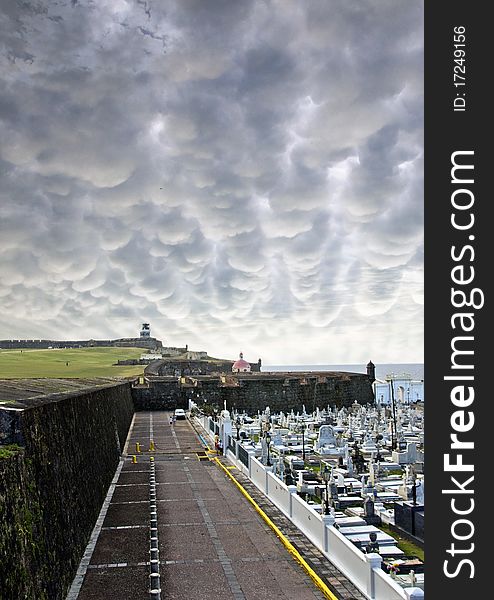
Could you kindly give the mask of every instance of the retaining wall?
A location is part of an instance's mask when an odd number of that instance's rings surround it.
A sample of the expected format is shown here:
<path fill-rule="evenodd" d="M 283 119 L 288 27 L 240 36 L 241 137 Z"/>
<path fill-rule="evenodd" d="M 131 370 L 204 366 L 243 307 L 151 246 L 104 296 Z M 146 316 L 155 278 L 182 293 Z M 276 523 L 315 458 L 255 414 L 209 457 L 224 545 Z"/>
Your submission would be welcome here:
<path fill-rule="evenodd" d="M 21 451 L 0 460 L 0 597 L 4 600 L 18 600 L 22 598 L 41 600 L 58 600 L 64 598 L 74 576 L 119 460 L 134 411 L 129 384 L 125 383 L 74 394 L 62 394 L 5 405 L 0 408 L 0 423 L 8 424 L 8 431 L 3 431 L 3 443 L 15 441 L 23 446 Z"/>
<path fill-rule="evenodd" d="M 318 408 L 322 409 L 329 405 L 338 407 L 349 406 L 355 402 L 362 404 L 373 402 L 373 394 L 369 378 L 364 374 L 329 373 L 310 374 L 284 373 L 240 374 L 229 377 L 229 384 L 224 384 L 219 376 L 199 376 L 193 378 L 194 384 L 181 385 L 179 377 L 148 377 L 146 386 L 135 386 L 132 391 L 136 410 L 169 410 L 177 408 L 187 409 L 190 400 L 194 401 L 200 408 L 204 402 L 223 408 L 225 404 L 229 410 L 245 411 L 252 415 L 269 406 L 272 412 L 283 411 L 300 411 L 305 407 L 307 411 L 311 412 Z"/>

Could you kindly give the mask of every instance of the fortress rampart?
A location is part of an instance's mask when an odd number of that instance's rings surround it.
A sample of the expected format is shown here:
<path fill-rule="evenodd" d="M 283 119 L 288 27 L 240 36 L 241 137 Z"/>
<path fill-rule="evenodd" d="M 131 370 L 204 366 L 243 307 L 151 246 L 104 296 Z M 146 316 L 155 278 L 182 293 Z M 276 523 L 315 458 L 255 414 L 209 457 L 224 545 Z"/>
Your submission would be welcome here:
<path fill-rule="evenodd" d="M 291 372 L 289 373 L 257 373 L 229 375 L 203 375 L 188 377 L 162 377 L 156 376 L 146 377 L 144 385 L 134 385 L 132 392 L 136 410 L 157 410 L 170 409 L 178 407 L 187 408 L 189 398 L 199 405 L 206 403 L 216 405 L 222 409 L 226 403 L 227 408 L 254 413 L 269 406 L 272 411 L 300 411 L 304 405 L 307 411 L 313 411 L 316 407 L 323 408 L 328 405 L 349 406 L 355 401 L 361 404 L 373 402 L 372 386 L 366 374 L 333 372 L 307 373 Z"/>
<path fill-rule="evenodd" d="M 35 598 L 41 600 L 60 600 L 64 598 L 74 576 L 118 463 L 134 411 L 129 383 L 125 382 L 107 387 L 90 389 L 76 394 L 57 394 L 20 401 L 0 406 L 0 442 L 7 444 L 17 443 L 20 447 L 10 452 L 3 447 L 4 456 L 0 460 L 0 597 L 5 598 Z"/>
<path fill-rule="evenodd" d="M 205 359 L 187 360 L 174 359 L 170 360 L 157 360 L 152 362 L 145 370 L 145 374 L 151 376 L 170 376 L 174 377 L 183 376 L 220 375 L 231 374 L 234 361 L 230 360 L 209 360 Z M 260 369 L 259 363 L 249 363 L 251 367 L 251 371 L 259 373 Z"/>
<path fill-rule="evenodd" d="M 110 340 L 10 340 L 0 340 L 0 349 L 42 349 L 100 347 L 135 347 L 149 349 L 162 348 L 162 342 L 152 337 L 140 337 L 136 338 L 122 338 Z"/>

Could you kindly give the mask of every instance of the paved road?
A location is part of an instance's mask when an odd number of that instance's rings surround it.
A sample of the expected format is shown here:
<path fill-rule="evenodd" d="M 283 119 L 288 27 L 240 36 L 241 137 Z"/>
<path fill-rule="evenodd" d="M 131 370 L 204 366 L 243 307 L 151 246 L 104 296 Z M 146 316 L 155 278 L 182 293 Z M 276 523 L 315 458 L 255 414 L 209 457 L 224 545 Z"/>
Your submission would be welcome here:
<path fill-rule="evenodd" d="M 149 600 L 150 578 L 150 473 L 150 455 L 154 456 L 156 489 L 157 528 L 161 598 L 168 600 L 240 600 L 275 599 L 308 600 L 324 598 L 322 594 L 223 472 L 213 462 L 199 459 L 198 455 L 204 454 L 200 441 L 188 421 L 178 421 L 171 427 L 167 412 L 137 412 L 130 432 L 128 449 L 109 500 L 106 513 L 79 592 L 71 596 L 80 600 Z M 145 451 L 138 456 L 137 465 L 130 461 L 137 441 Z M 345 591 L 341 599 L 362 598 Z M 150 438 L 155 442 L 155 452 L 148 453 Z"/>

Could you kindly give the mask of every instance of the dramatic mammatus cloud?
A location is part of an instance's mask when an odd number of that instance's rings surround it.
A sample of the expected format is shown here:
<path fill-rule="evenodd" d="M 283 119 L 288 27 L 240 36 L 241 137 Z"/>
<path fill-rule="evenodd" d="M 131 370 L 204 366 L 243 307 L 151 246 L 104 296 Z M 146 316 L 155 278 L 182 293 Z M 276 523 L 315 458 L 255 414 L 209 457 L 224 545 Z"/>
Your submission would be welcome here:
<path fill-rule="evenodd" d="M 73 0 L 22 2 L 5 0 L 0 17 L 0 171 L 1 177 L 0 338 L 104 338 L 136 335 L 141 321 L 150 321 L 153 333 L 167 344 L 207 350 L 212 355 L 234 358 L 241 349 L 252 362 L 261 356 L 267 364 L 422 361 L 422 107 L 422 4 L 420 0 L 260 0 L 232 1 Z"/>

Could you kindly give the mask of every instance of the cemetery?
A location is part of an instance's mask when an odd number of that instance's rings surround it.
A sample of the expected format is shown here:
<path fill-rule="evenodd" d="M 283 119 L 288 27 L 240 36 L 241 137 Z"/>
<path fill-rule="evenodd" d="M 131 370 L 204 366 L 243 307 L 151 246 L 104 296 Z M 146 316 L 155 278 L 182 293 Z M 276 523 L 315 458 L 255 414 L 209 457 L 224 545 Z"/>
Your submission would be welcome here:
<path fill-rule="evenodd" d="M 365 406 L 355 403 L 349 407 L 318 409 L 308 414 L 305 409 L 296 413 L 271 412 L 269 406 L 255 415 L 225 410 L 213 416 L 204 415 L 193 402 L 189 402 L 193 420 L 210 440 L 221 439 L 226 457 L 249 477 L 253 482 L 318 548 L 370 598 L 422 598 L 424 585 L 424 416 L 422 406 L 398 402 L 394 412 L 383 406 Z"/>

